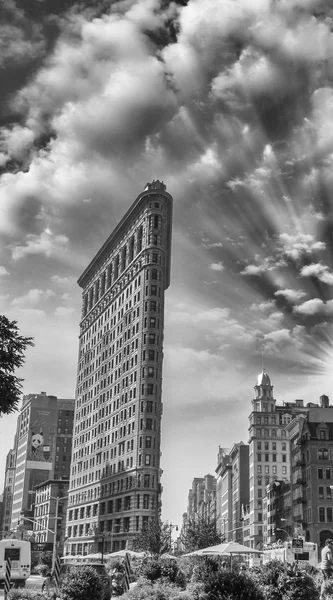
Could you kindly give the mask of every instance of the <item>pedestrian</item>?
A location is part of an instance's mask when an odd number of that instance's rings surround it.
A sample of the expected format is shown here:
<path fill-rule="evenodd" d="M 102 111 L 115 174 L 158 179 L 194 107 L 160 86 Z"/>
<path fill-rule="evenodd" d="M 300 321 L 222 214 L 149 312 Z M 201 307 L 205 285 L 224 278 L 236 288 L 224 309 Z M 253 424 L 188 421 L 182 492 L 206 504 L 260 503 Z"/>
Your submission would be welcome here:
<path fill-rule="evenodd" d="M 321 588 L 320 596 L 320 600 L 324 600 L 324 593 L 325 581 L 331 578 L 333 574 L 333 539 L 325 539 L 325 545 L 321 552 L 321 569 L 323 577 L 323 580 Z"/>

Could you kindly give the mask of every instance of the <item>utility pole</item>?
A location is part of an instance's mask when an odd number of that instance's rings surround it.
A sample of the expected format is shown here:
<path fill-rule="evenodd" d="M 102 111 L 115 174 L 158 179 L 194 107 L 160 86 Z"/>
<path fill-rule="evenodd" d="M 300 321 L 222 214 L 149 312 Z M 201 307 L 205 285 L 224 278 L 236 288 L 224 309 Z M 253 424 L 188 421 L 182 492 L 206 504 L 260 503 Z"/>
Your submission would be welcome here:
<path fill-rule="evenodd" d="M 53 546 L 52 563 L 52 574 L 54 571 L 56 558 L 57 552 L 57 531 L 58 517 L 59 497 L 56 497 L 55 517 L 54 532 Z"/>

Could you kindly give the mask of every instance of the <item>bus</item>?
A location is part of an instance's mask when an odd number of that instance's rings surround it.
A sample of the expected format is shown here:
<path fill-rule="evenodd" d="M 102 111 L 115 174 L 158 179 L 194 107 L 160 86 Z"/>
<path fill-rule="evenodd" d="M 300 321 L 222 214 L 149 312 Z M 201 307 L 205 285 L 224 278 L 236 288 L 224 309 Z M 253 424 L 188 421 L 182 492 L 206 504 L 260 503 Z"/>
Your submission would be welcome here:
<path fill-rule="evenodd" d="M 20 540 L 12 538 L 8 538 L 0 540 L 0 585 L 3 586 L 5 578 L 6 566 L 7 557 L 11 559 L 11 584 L 15 586 L 25 586 L 26 579 L 31 575 L 31 546 L 30 541 Z"/>
<path fill-rule="evenodd" d="M 303 541 L 301 547 L 293 547 L 293 543 L 291 542 L 285 542 L 281 544 L 277 544 L 263 552 L 263 564 L 275 559 L 290 565 L 295 564 L 301 567 L 306 565 L 310 565 L 314 567 L 318 567 L 318 548 L 316 543 Z"/>

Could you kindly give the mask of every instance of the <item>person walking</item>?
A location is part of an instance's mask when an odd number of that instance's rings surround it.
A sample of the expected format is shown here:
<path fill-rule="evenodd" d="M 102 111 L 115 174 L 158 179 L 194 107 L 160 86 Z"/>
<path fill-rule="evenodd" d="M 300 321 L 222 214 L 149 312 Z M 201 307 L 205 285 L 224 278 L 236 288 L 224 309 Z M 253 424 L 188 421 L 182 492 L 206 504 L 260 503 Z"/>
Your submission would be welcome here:
<path fill-rule="evenodd" d="M 331 578 L 333 574 L 333 539 L 328 539 L 325 541 L 325 545 L 321 552 L 321 569 L 323 576 L 323 580 L 321 588 L 320 596 L 320 600 L 324 600 L 324 596 L 325 594 L 324 590 L 325 586 L 325 581 Z"/>

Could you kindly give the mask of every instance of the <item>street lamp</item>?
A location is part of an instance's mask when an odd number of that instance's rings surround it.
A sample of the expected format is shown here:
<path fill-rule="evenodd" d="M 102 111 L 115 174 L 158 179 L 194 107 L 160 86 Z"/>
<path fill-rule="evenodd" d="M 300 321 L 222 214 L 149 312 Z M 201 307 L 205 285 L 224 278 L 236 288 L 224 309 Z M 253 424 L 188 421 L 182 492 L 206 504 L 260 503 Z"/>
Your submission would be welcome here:
<path fill-rule="evenodd" d="M 178 533 L 178 525 L 177 525 L 170 523 L 169 522 L 170 539 L 170 551 L 172 551 L 172 530 L 175 529 Z"/>
<path fill-rule="evenodd" d="M 282 528 L 275 528 L 276 531 L 282 531 L 286 533 L 289 539 L 291 538 L 291 537 L 287 530 L 286 530 Z"/>
<path fill-rule="evenodd" d="M 62 497 L 56 496 L 58 497 L 49 496 L 50 499 L 52 499 L 56 500 L 55 514 L 54 521 L 54 536 L 53 543 L 52 564 L 52 572 L 54 571 L 56 559 L 57 549 L 57 538 L 58 520 L 59 516 L 58 518 L 59 501 L 68 499 L 68 496 L 60 496 Z"/>

